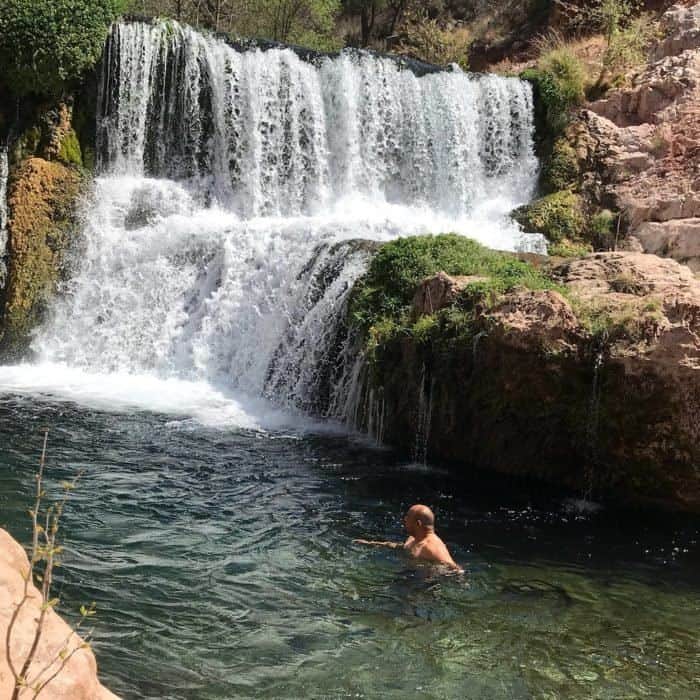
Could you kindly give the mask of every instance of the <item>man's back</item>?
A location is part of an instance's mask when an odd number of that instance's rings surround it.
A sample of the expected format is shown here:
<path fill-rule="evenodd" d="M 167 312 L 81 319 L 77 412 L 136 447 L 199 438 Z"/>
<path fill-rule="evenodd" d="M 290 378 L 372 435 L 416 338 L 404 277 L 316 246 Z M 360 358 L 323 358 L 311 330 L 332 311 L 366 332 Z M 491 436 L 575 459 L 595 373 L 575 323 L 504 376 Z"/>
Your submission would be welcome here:
<path fill-rule="evenodd" d="M 452 558 L 445 544 L 435 532 L 431 532 L 418 541 L 412 536 L 408 538 L 404 544 L 404 549 L 413 557 L 421 560 L 444 565 L 456 570 L 462 570 Z"/>

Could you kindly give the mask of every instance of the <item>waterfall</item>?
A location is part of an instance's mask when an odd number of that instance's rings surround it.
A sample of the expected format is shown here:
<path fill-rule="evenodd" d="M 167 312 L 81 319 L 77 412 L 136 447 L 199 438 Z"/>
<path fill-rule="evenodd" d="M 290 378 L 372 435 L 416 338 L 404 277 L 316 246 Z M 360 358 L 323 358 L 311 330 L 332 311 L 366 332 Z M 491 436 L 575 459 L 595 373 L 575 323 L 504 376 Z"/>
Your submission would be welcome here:
<path fill-rule="evenodd" d="M 8 216 L 7 193 L 7 188 L 9 173 L 8 151 L 6 147 L 0 147 L 0 290 L 4 287 L 7 274 L 6 260 L 7 238 L 7 220 Z"/>
<path fill-rule="evenodd" d="M 538 165 L 533 150 L 533 112 L 530 86 L 516 79 L 445 71 L 419 76 L 390 59 L 353 51 L 306 61 L 287 48 L 238 50 L 223 39 L 171 22 L 116 24 L 105 47 L 97 117 L 98 178 L 84 212 L 85 228 L 74 274 L 36 337 L 33 348 L 40 361 L 99 375 L 133 375 L 206 384 L 236 395 L 267 398 L 279 406 L 326 416 L 347 416 L 350 392 L 362 392 L 354 346 L 343 323 L 343 310 L 351 285 L 365 271 L 375 244 L 401 236 L 450 231 L 469 235 L 495 248 L 537 250 L 542 238 L 523 234 L 506 214 L 532 195 Z"/>

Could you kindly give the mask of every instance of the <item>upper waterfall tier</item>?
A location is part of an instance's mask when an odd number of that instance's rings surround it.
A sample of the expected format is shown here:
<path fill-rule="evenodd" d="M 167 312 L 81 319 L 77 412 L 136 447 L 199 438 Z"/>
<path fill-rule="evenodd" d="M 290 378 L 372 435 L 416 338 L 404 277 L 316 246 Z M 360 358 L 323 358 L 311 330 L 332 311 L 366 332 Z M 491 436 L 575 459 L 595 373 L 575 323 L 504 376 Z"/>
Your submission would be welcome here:
<path fill-rule="evenodd" d="M 116 25 L 108 41 L 103 68 L 97 129 L 99 165 L 103 173 L 138 175 L 193 180 L 207 201 L 214 201 L 244 217 L 312 215 L 345 198 L 358 195 L 391 203 L 424 206 L 456 217 L 469 212 L 478 200 L 530 190 L 537 167 L 532 145 L 532 97 L 529 85 L 516 79 L 469 75 L 457 70 L 418 77 L 389 59 L 356 52 L 305 62 L 289 49 L 237 51 L 221 38 L 200 33 L 173 22 L 148 24 L 135 22 Z"/>

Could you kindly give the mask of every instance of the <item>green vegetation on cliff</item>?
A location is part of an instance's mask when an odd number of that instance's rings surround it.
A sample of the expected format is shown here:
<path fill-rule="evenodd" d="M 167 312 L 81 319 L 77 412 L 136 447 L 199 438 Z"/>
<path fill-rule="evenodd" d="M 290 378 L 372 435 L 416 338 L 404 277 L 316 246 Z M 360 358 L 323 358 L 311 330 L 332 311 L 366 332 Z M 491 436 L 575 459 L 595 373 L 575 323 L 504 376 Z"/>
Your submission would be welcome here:
<path fill-rule="evenodd" d="M 535 92 L 536 104 L 536 116 L 540 135 L 544 134 L 553 135 L 560 133 L 567 125 L 571 109 L 575 106 L 583 102 L 586 76 L 583 64 L 566 45 L 557 45 L 542 54 L 536 68 L 526 69 L 520 77 L 532 83 Z"/>
<path fill-rule="evenodd" d="M 493 251 L 468 238 L 454 234 L 400 238 L 382 246 L 373 259 L 367 274 L 356 284 L 351 297 L 349 311 L 351 321 L 366 337 L 394 329 L 415 327 L 416 332 L 422 333 L 421 319 L 414 324 L 410 318 L 410 306 L 417 288 L 422 280 L 440 271 L 452 276 L 474 276 L 480 278 L 467 286 L 461 294 L 464 309 L 479 301 L 487 303 L 494 300 L 501 294 L 518 287 L 529 289 L 547 289 L 557 287 L 544 272 L 510 254 Z"/>
<path fill-rule="evenodd" d="M 0 81 L 14 96 L 35 95 L 59 95 L 69 82 L 77 79 L 99 59 L 109 25 L 122 10 L 125 4 L 122 0 L 0 0 Z"/>
<path fill-rule="evenodd" d="M 512 217 L 529 232 L 542 233 L 551 243 L 559 243 L 565 240 L 579 242 L 586 226 L 586 221 L 582 208 L 582 204 L 580 196 L 568 190 L 562 190 L 539 199 L 514 211 Z"/>

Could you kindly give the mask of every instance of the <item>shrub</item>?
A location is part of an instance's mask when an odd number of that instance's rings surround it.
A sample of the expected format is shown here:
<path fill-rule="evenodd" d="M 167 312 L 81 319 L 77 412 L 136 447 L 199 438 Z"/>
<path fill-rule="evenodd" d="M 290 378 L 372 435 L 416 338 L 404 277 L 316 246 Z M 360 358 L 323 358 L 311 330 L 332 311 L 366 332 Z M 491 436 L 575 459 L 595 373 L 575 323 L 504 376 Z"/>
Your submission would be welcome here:
<path fill-rule="evenodd" d="M 613 212 L 608 210 L 602 210 L 591 217 L 590 228 L 590 237 L 594 244 L 599 249 L 612 249 L 615 245 L 615 238 L 619 216 Z"/>
<path fill-rule="evenodd" d="M 535 95 L 539 105 L 540 126 L 553 134 L 561 133 L 568 123 L 571 109 L 583 101 L 585 94 L 586 76 L 583 64 L 573 51 L 564 44 L 559 43 L 542 54 L 536 68 L 528 69 L 521 74 L 521 78 L 532 83 L 535 89 Z"/>
<path fill-rule="evenodd" d="M 420 282 L 427 277 L 442 271 L 450 275 L 471 275 L 487 277 L 489 281 L 469 286 L 465 292 L 473 303 L 475 295 L 493 300 L 500 294 L 519 286 L 535 289 L 551 288 L 555 286 L 544 273 L 512 255 L 491 250 L 470 239 L 454 234 L 401 238 L 386 244 L 375 255 L 367 273 L 356 285 L 351 295 L 349 311 L 351 322 L 371 337 L 384 335 L 387 320 L 406 326 L 413 297 Z M 422 326 L 418 329 L 423 336 L 427 330 Z M 376 329 L 383 329 L 377 335 Z"/>
<path fill-rule="evenodd" d="M 15 96 L 23 96 L 28 94 L 47 95 L 59 95 L 67 83 L 81 76 L 84 71 L 92 67 L 100 56 L 108 28 L 122 8 L 122 0 L 0 0 L 0 79 Z"/>
<path fill-rule="evenodd" d="M 514 219 L 524 227 L 526 231 L 543 234 L 550 242 L 557 243 L 567 239 L 574 242 L 579 241 L 585 230 L 586 221 L 582 208 L 581 197 L 568 190 L 564 190 L 546 196 L 515 210 L 512 215 Z"/>
<path fill-rule="evenodd" d="M 548 245 L 548 254 L 555 257 L 574 258 L 582 257 L 592 252 L 593 250 L 592 246 L 587 243 L 573 242 L 567 239 L 560 242 Z"/>
<path fill-rule="evenodd" d="M 551 154 L 544 164 L 542 174 L 542 188 L 547 193 L 552 193 L 569 188 L 575 185 L 580 173 L 577 155 L 575 150 L 565 138 L 559 138 L 554 143 Z"/>
<path fill-rule="evenodd" d="M 601 79 L 607 72 L 615 77 L 621 73 L 640 65 L 646 61 L 649 48 L 656 36 L 656 29 L 650 17 L 645 15 L 631 19 L 628 26 L 616 32 L 611 36 L 603 58 L 603 69 Z"/>

